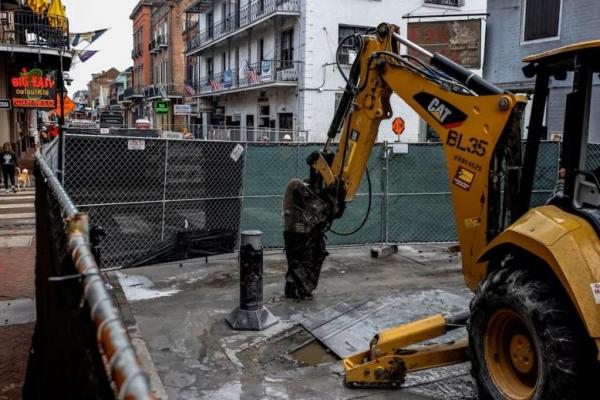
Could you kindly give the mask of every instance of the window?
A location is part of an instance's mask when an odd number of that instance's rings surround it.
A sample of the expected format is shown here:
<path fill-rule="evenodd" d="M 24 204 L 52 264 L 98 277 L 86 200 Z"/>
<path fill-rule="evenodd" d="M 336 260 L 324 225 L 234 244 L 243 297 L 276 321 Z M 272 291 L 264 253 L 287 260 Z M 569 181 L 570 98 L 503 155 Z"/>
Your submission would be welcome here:
<path fill-rule="evenodd" d="M 269 127 L 270 125 L 270 106 L 268 105 L 262 105 L 260 106 L 259 107 L 259 112 L 258 127 L 261 128 Z"/>
<path fill-rule="evenodd" d="M 206 73 L 207 77 L 212 78 L 212 77 L 214 73 L 214 64 L 212 56 L 211 58 L 206 58 Z"/>
<path fill-rule="evenodd" d="M 294 56 L 293 52 L 294 52 L 293 44 L 294 38 L 294 32 L 293 28 L 283 32 L 281 40 L 281 59 L 282 61 L 281 68 L 288 68 L 292 67 L 292 63 Z"/>
<path fill-rule="evenodd" d="M 340 103 L 343 96 L 343 92 L 336 92 L 335 95 L 334 111 L 334 115 L 336 113 Z"/>
<path fill-rule="evenodd" d="M 367 27 L 351 26 L 343 25 L 339 25 L 338 32 L 338 44 L 346 37 L 353 34 L 363 34 L 373 28 Z M 351 60 L 350 53 L 354 51 L 355 44 L 351 39 L 345 41 L 341 48 L 340 61 L 345 64 L 349 64 L 354 61 Z"/>
<path fill-rule="evenodd" d="M 257 55 L 258 61 L 263 61 L 264 59 L 264 40 L 261 38 L 259 41 L 257 50 L 258 54 Z"/>
<path fill-rule="evenodd" d="M 227 68 L 227 61 L 226 54 L 224 51 L 221 56 L 221 71 L 225 71 Z"/>
<path fill-rule="evenodd" d="M 206 14 L 207 34 L 207 38 L 210 39 L 213 37 L 213 29 L 214 19 L 213 14 L 212 12 Z"/>
<path fill-rule="evenodd" d="M 524 42 L 549 38 L 554 38 L 559 36 L 559 30 L 561 6 L 561 0 L 524 0 L 523 37 Z"/>
<path fill-rule="evenodd" d="M 166 44 L 168 43 L 168 28 L 167 23 L 165 20 L 163 27 L 164 36 L 163 37 L 163 43 Z"/>

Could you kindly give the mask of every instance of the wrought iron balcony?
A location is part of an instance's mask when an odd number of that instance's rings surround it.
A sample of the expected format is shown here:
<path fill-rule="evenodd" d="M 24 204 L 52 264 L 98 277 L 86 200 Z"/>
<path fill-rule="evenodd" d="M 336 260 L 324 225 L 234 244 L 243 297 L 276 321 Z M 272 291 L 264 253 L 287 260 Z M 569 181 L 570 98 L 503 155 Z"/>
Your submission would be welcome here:
<path fill-rule="evenodd" d="M 52 48 L 61 50 L 65 50 L 69 48 L 69 22 L 67 18 L 63 17 L 44 15 L 39 15 L 31 11 L 25 10 L 16 10 L 14 11 L 4 11 L 0 12 L 0 43 L 4 44 L 41 47 Z"/>
<path fill-rule="evenodd" d="M 132 86 L 125 89 L 123 95 L 124 100 L 126 100 L 136 98 L 143 98 L 144 96 L 144 92 L 143 87 L 139 86 Z"/>
<path fill-rule="evenodd" d="M 224 93 L 238 89 L 257 87 L 262 87 L 270 85 L 285 84 L 293 84 L 298 81 L 299 67 L 299 61 L 275 60 L 268 60 L 247 65 L 240 69 L 231 69 L 208 76 L 203 77 L 198 81 L 190 83 L 199 95 Z"/>
<path fill-rule="evenodd" d="M 155 84 L 144 87 L 144 97 L 147 99 L 172 98 L 178 98 L 183 97 L 184 93 L 184 84 L 167 83 L 162 84 Z"/>
<path fill-rule="evenodd" d="M 241 31 L 251 25 L 275 15 L 282 14 L 298 15 L 300 11 L 300 5 L 299 0 L 254 0 L 239 11 L 228 16 L 224 19 L 211 25 L 190 40 L 187 44 L 186 51 L 188 52 L 200 50 L 216 42 L 237 31 Z"/>

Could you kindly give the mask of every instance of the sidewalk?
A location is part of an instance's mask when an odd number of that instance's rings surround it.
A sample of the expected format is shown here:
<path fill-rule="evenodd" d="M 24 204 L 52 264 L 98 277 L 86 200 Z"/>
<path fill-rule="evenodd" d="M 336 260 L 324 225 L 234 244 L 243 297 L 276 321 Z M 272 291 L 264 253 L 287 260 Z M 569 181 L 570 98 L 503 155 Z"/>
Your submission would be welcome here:
<path fill-rule="evenodd" d="M 34 189 L 30 188 L 15 194 L 0 193 L 0 400 L 20 399 L 35 322 L 35 232 Z M 32 164 L 30 157 L 23 157 L 21 165 L 29 168 Z"/>

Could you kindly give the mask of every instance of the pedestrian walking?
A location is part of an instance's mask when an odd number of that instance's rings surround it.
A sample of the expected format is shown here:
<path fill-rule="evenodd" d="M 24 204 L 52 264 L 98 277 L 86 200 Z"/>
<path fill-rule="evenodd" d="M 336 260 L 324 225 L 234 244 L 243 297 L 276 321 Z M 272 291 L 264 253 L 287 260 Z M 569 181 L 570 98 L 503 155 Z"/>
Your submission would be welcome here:
<path fill-rule="evenodd" d="M 5 189 L 7 193 L 11 190 L 16 191 L 15 180 L 15 175 L 16 169 L 18 162 L 17 157 L 10 144 L 11 143 L 5 142 L 0 153 L 0 160 Z M 9 189 L 9 179 L 11 186 Z"/>

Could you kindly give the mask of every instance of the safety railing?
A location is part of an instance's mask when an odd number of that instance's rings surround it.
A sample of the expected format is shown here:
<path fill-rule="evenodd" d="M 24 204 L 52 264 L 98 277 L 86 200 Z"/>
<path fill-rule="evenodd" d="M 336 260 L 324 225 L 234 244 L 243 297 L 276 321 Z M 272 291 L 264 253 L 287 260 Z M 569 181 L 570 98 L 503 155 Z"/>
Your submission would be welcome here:
<path fill-rule="evenodd" d="M 216 73 L 210 76 L 203 77 L 198 81 L 192 81 L 191 85 L 197 93 L 202 94 L 224 93 L 241 88 L 250 88 L 254 86 L 263 86 L 268 84 L 287 83 L 294 83 L 298 81 L 299 69 L 301 62 L 297 61 L 279 60 L 265 60 L 260 62 L 250 63 L 239 69 L 235 68 Z"/>
<path fill-rule="evenodd" d="M 269 18 L 279 13 L 292 14 L 296 14 L 300 12 L 300 0 L 255 0 L 242 8 L 237 12 L 231 13 L 223 19 L 209 26 L 188 42 L 186 50 L 188 52 L 198 51 L 217 42 L 228 35 L 234 32 L 243 30 L 250 25 Z"/>
<path fill-rule="evenodd" d="M 24 392 L 30 394 L 32 398 L 95 398 L 154 399 L 147 373 L 142 368 L 112 296 L 107 289 L 107 283 L 99 269 L 94 248 L 94 237 L 89 235 L 92 223 L 87 215 L 79 211 L 55 175 L 57 144 L 56 140 L 36 154 L 36 206 L 37 244 L 36 279 L 37 319 L 29 367 Z"/>
<path fill-rule="evenodd" d="M 44 14 L 42 15 L 26 10 L 16 10 L 14 11 L 4 11 L 0 12 L 0 43 L 4 44 L 30 46 L 44 47 L 58 49 L 69 49 L 69 22 L 67 18 L 63 17 Z"/>

